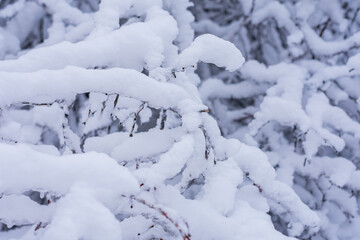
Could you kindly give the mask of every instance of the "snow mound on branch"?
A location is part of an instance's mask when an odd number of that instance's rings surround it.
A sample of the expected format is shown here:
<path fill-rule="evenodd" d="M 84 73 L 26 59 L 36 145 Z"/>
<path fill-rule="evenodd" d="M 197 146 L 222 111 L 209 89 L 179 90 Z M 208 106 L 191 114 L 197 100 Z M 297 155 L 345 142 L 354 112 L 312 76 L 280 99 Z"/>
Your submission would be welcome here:
<path fill-rule="evenodd" d="M 53 207 L 56 205 L 52 205 L 44 206 L 46 205 L 41 205 L 32 200 L 28 197 L 23 195 L 11 195 L 9 196 L 3 196 L 0 200 L 0 207 L 1 217 L 5 224 L 8 226 L 20 225 L 24 223 L 27 224 L 37 222 L 46 221 L 50 221 L 50 217 L 54 212 L 55 208 Z"/>
<path fill-rule="evenodd" d="M 97 153 L 93 152 L 75 155 L 53 156 L 35 151 L 28 146 L 20 144 L 12 145 L 0 143 L 0 149 L 2 156 L 0 159 L 0 192 L 8 194 L 22 193 L 29 190 L 50 191 L 59 194 L 67 194 L 75 184 L 82 182 L 87 184 L 94 189 L 98 189 L 112 191 L 113 193 L 124 194 L 134 193 L 138 190 L 138 186 L 137 182 L 128 169 L 118 165 L 116 161 L 104 154 Z"/>
<path fill-rule="evenodd" d="M 245 61 L 245 60 L 240 51 L 235 46 L 235 45 L 227 41 L 221 39 L 213 35 L 209 34 L 203 34 L 205 35 L 198 36 L 189 47 L 184 50 L 179 56 L 178 68 L 184 68 L 195 65 L 199 61 L 207 63 L 212 63 L 220 67 L 224 67 L 230 71 L 234 71 L 241 67 Z"/>
<path fill-rule="evenodd" d="M 32 224 L 36 231 L 49 225 L 41 239 L 77 239 L 81 238 L 88 239 L 121 239 L 122 233 L 120 224 L 111 211 L 118 202 L 113 196 L 121 196 L 138 192 L 138 183 L 127 168 L 118 165 L 116 161 L 106 155 L 92 152 L 90 153 L 74 155 L 54 156 L 38 152 L 23 144 L 12 145 L 0 143 L 0 150 L 2 154 L 0 161 L 0 192 L 6 195 L 0 199 L 1 220 L 10 227 L 14 225 Z M 31 190 L 39 191 L 42 199 L 46 193 L 56 197 L 64 196 L 57 201 L 51 202 L 47 205 L 40 205 L 23 195 L 17 195 Z"/>
<path fill-rule="evenodd" d="M 33 101 L 37 102 L 46 101 L 51 102 L 61 98 L 70 99 L 79 93 L 94 92 L 99 92 L 116 93 L 136 98 L 145 101 L 154 106 L 175 107 L 184 99 L 195 99 L 182 88 L 175 84 L 159 82 L 143 74 L 131 69 L 124 69 L 116 68 L 99 71 L 70 66 L 60 70 L 45 70 L 29 73 L 0 72 L 0 105 L 2 106 L 16 102 L 27 101 Z M 200 108 L 207 109 L 202 103 L 196 104 Z M 153 88 L 157 91 L 148 91 Z"/>

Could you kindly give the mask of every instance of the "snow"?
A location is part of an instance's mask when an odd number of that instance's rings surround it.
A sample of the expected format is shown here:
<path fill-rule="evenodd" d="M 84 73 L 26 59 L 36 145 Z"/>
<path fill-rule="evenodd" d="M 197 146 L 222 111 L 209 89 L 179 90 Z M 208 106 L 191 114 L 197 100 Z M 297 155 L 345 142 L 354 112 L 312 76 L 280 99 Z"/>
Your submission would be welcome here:
<path fill-rule="evenodd" d="M 50 221 L 50 217 L 54 214 L 55 209 L 55 205 L 48 206 L 40 205 L 34 201 L 33 202 L 30 198 L 23 195 L 10 195 L 8 196 L 3 196 L 0 200 L 0 208 L 1 216 L 5 224 L 9 227 L 11 227 L 15 225 L 30 224 L 43 221 L 47 222 Z"/>
<path fill-rule="evenodd" d="M 175 41 L 179 42 L 179 49 L 182 50 L 189 46 L 192 42 L 194 37 L 194 31 L 192 27 L 192 24 L 194 20 L 194 17 L 189 11 L 185 10 L 189 7 L 193 6 L 193 3 L 188 0 L 181 0 L 175 1 L 167 0 L 163 2 L 168 6 L 168 7 L 174 18 L 176 19 L 178 28 L 179 29 L 179 33 L 177 36 Z"/>
<path fill-rule="evenodd" d="M 262 89 L 256 88 L 249 82 L 242 82 L 238 84 L 225 84 L 219 79 L 208 79 L 202 84 L 200 89 L 201 95 L 203 99 L 216 98 L 221 98 L 226 96 L 230 96 L 233 98 L 239 98 L 237 99 L 249 97 L 255 95 L 260 94 L 266 88 Z M 221 87 L 222 91 L 218 91 Z"/>
<path fill-rule="evenodd" d="M 243 178 L 241 169 L 237 165 L 234 161 L 229 160 L 225 162 L 220 162 L 214 167 L 208 170 L 207 174 L 207 178 L 205 180 L 205 185 L 200 193 L 200 197 L 203 201 L 208 202 L 220 213 L 224 215 L 229 215 L 234 207 L 236 197 L 237 190 L 237 186 L 242 183 L 242 178 Z M 221 195 L 217 194 L 221 191 Z"/>
<path fill-rule="evenodd" d="M 359 20 L 351 15 L 360 7 L 354 1 L 341 4 L 335 0 L 303 1 L 296 3 L 270 0 L 254 1 L 126 0 L 122 1 L 110 0 L 43 0 L 27 2 L 20 0 L 1 2 L 0 21 L 0 239 L 36 240 L 59 239 L 79 240 L 114 239 L 247 239 L 251 240 L 296 239 L 354 239 L 358 238 L 360 176 L 357 150 L 360 136 L 358 74 Z"/>
<path fill-rule="evenodd" d="M 65 197 L 58 201 L 55 214 L 50 224 L 41 239 L 56 239 L 54 240 L 66 239 L 73 240 L 81 238 L 93 240 L 101 238 L 111 240 L 122 239 L 122 234 L 120 224 L 110 210 L 101 203 L 93 196 L 92 189 L 87 189 L 87 185 L 77 184 L 71 188 L 69 193 Z"/>
<path fill-rule="evenodd" d="M 349 69 L 349 71 L 357 70 L 358 71 L 360 59 L 360 53 L 359 53 L 355 55 L 351 57 L 350 57 L 347 63 L 347 65 Z"/>
<path fill-rule="evenodd" d="M 28 190 L 36 190 L 53 192 L 60 195 L 68 193 L 74 184 L 80 182 L 84 182 L 89 185 L 94 189 L 105 190 L 111 191 L 115 194 L 127 193 L 133 193 L 138 190 L 138 186 L 137 182 L 126 168 L 118 165 L 115 160 L 103 154 L 92 152 L 78 155 L 54 156 L 35 151 L 28 146 L 20 144 L 12 145 L 0 143 L 0 148 L 4 157 L 0 159 L 1 166 L 0 183 L 0 192 L 8 194 L 20 194 Z M 17 178 L 21 175 L 21 179 Z M 126 181 L 126 185 L 122 184 Z"/>
<path fill-rule="evenodd" d="M 16 34 L 20 42 L 23 42 L 30 33 L 32 30 L 38 23 L 42 17 L 44 13 L 43 9 L 36 4 L 32 2 L 26 2 L 22 8 L 24 10 L 20 12 L 20 13 L 16 15 L 13 21 L 10 21 L 6 28 L 9 32 L 15 35 Z"/>
<path fill-rule="evenodd" d="M 271 119 L 273 119 L 281 123 L 287 125 L 285 124 L 291 125 L 295 122 L 304 132 L 310 127 L 311 123 L 309 118 L 301 107 L 301 105 L 290 101 L 288 101 L 278 97 L 268 97 L 261 105 L 260 107 L 262 111 L 256 113 L 255 118 L 256 120 L 251 123 L 250 128 L 252 130 L 251 133 L 254 134 L 265 124 Z M 291 109 L 293 110 L 286 115 L 281 114 L 285 109 Z"/>
<path fill-rule="evenodd" d="M 4 18 L 7 17 L 11 17 L 15 15 L 17 11 L 21 10 L 24 6 L 25 4 L 25 0 L 20 0 L 22 1 L 18 1 L 10 5 L 9 5 L 5 8 L 1 9 L 0 13 L 0 17 Z"/>
<path fill-rule="evenodd" d="M 193 226 L 191 233 L 193 239 L 235 239 L 244 238 L 252 240 L 259 239 L 292 239 L 290 238 L 286 238 L 279 233 L 273 231 L 273 227 L 270 222 L 270 218 L 262 213 L 249 207 L 249 204 L 243 201 L 239 200 L 236 203 L 236 208 L 237 210 L 227 217 L 223 216 L 204 202 L 193 201 L 185 199 L 178 195 L 177 190 L 170 186 L 159 189 L 157 194 L 159 199 L 162 196 L 167 196 L 167 201 L 163 203 L 172 208 L 182 212 L 188 220 L 188 225 Z M 258 231 L 260 226 L 263 231 Z"/>
<path fill-rule="evenodd" d="M 348 185 L 352 185 L 355 189 L 360 189 L 360 171 L 356 170 L 358 171 L 353 172 L 350 177 L 350 179 L 348 183 L 350 184 Z"/>
<path fill-rule="evenodd" d="M 149 168 L 142 168 L 134 172 L 134 175 L 143 183 L 149 186 L 157 186 L 165 180 L 174 177 L 177 173 L 181 171 L 187 160 L 191 155 L 193 150 L 194 140 L 191 135 L 184 135 L 179 142 L 175 143 L 168 151 L 160 156 L 158 162 Z"/>
<path fill-rule="evenodd" d="M 94 17 L 95 23 L 95 28 L 91 36 L 93 37 L 95 35 L 100 36 L 113 30 L 118 28 L 118 21 L 131 6 L 132 5 L 134 1 L 132 0 L 115 1 L 113 0 L 106 0 L 101 2 L 99 5 L 99 10 L 95 13 Z"/>
<path fill-rule="evenodd" d="M 72 43 L 64 41 L 53 45 L 36 49 L 22 56 L 18 60 L 5 61 L 0 63 L 0 70 L 5 71 L 17 71 L 27 72 L 36 71 L 42 69 L 61 69 L 68 65 L 89 68 L 93 68 L 97 66 L 111 67 L 120 66 L 127 68 L 142 69 L 143 54 L 155 56 L 159 56 L 160 64 L 163 59 L 160 38 L 155 35 L 142 23 L 133 25 L 128 26 L 110 33 L 106 35 L 86 41 L 82 41 L 77 43 Z M 122 54 L 132 56 L 125 59 L 121 57 Z M 50 61 L 47 59 L 57 59 L 57 61 Z M 104 41 L 108 44 L 103 44 Z"/>
<path fill-rule="evenodd" d="M 64 41 L 53 45 L 35 49 L 15 60 L 0 63 L 0 70 L 5 71 L 21 71 L 25 72 L 34 71 L 42 69 L 60 69 L 70 65 L 88 68 L 101 67 L 109 67 L 120 66 L 126 68 L 131 68 L 141 70 L 143 66 L 145 57 L 145 62 L 150 69 L 160 66 L 164 59 L 164 54 L 172 54 L 165 48 L 162 43 L 171 42 L 176 35 L 172 29 L 176 29 L 176 24 L 172 17 L 155 7 L 149 10 L 149 12 L 161 13 L 152 18 L 150 13 L 149 18 L 144 22 L 135 23 L 96 37 L 93 37 L 87 40 L 74 43 Z M 48 61 L 48 59 L 57 59 L 57 61 Z M 124 54 L 130 57 L 123 58 Z"/>
<path fill-rule="evenodd" d="M 279 2 L 275 1 L 268 4 L 262 8 L 256 11 L 255 12 L 253 16 L 252 14 L 252 21 L 256 24 L 258 24 L 266 19 L 270 17 L 275 18 L 279 25 L 279 27 L 285 27 L 289 32 L 293 32 L 296 28 L 296 27 L 293 22 L 290 18 L 290 14 L 286 8 L 281 4 Z"/>
<path fill-rule="evenodd" d="M 36 72 L 26 73 L 22 73 L 0 72 L 2 89 L 1 90 L 0 105 L 4 106 L 16 102 L 28 101 L 29 102 L 52 102 L 58 99 L 72 99 L 77 93 L 96 92 L 101 92 L 111 94 L 120 93 L 125 96 L 131 96 L 140 100 L 145 101 L 154 106 L 176 107 L 182 99 L 193 98 L 185 91 L 174 84 L 168 83 L 162 83 L 152 79 L 143 74 L 131 69 L 124 69 L 116 68 L 105 70 L 92 70 L 76 67 L 66 67 L 65 69 L 59 70 L 41 70 Z M 147 91 L 152 87 L 156 88 L 157 92 Z M 198 103 L 199 108 L 206 108 L 202 104 Z M 127 88 L 130 84 L 132 88 Z M 17 87 L 21 85 L 20 89 Z"/>
<path fill-rule="evenodd" d="M 234 43 L 242 52 L 248 61 L 234 74 L 210 65 L 199 65 L 198 74 L 205 79 L 200 86 L 201 98 L 215 117 L 224 136 L 236 138 L 265 152 L 268 157 L 242 152 L 246 158 L 235 158 L 244 172 L 245 182 L 249 181 L 251 187 L 265 197 L 272 216 L 272 220 L 283 233 L 303 239 L 357 239 L 359 218 L 358 170 L 359 166 L 359 86 L 359 20 L 357 10 L 360 4 L 353 1 L 342 2 L 334 0 L 304 1 L 291 2 L 287 1 L 212 1 L 198 0 L 194 10 L 196 17 L 195 30 L 199 36 L 210 33 Z M 303 214 L 301 201 L 314 211 Z M 296 194 L 285 193 L 290 189 L 296 190 Z M 249 163 L 246 159 L 256 159 Z"/>
<path fill-rule="evenodd" d="M 207 34 L 203 34 L 205 35 L 198 36 L 189 47 L 183 50 L 179 57 L 178 69 L 190 67 L 194 65 L 199 61 L 208 63 L 212 63 L 220 67 L 224 67 L 230 71 L 234 71 L 241 67 L 245 61 L 240 51 L 231 43 L 223 40 L 213 35 Z M 211 51 L 207 50 L 211 49 Z"/>
<path fill-rule="evenodd" d="M 113 158 L 120 162 L 125 161 L 130 161 L 134 159 L 140 159 L 155 155 L 161 153 L 165 152 L 170 149 L 173 144 L 180 139 L 180 137 L 183 132 L 181 128 L 173 128 L 175 129 L 157 130 L 152 130 L 148 132 L 139 133 L 135 134 L 131 139 L 128 133 L 114 133 L 103 137 L 99 137 L 89 138 L 85 143 L 85 151 L 93 151 L 104 152 L 108 154 Z M 147 143 L 152 142 L 152 145 Z M 107 147 L 109 149 L 104 151 Z"/>
<path fill-rule="evenodd" d="M 353 35 L 345 40 L 339 41 L 333 41 L 329 42 L 325 41 L 319 37 L 317 35 L 307 24 L 302 25 L 302 30 L 307 41 L 309 45 L 309 46 L 314 53 L 322 55 L 329 55 L 336 54 L 342 52 L 343 52 L 350 48 L 357 47 L 360 45 L 360 33 L 357 33 Z"/>

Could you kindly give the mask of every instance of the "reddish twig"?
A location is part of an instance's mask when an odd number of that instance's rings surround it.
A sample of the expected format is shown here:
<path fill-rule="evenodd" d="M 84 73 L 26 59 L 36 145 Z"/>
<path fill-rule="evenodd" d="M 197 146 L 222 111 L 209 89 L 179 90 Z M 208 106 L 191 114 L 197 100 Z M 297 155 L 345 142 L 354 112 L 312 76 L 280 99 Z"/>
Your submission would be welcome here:
<path fill-rule="evenodd" d="M 161 208 L 156 206 L 153 204 L 149 203 L 142 199 L 138 199 L 136 196 L 132 195 L 131 194 L 130 199 L 131 199 L 148 207 L 158 212 L 172 224 L 178 231 L 182 237 L 183 240 L 191 240 L 191 236 L 189 232 L 189 226 L 187 222 L 185 220 L 184 223 L 187 228 L 187 230 L 185 233 L 184 230 L 180 228 L 179 224 L 175 220 L 170 217 L 166 211 Z"/>

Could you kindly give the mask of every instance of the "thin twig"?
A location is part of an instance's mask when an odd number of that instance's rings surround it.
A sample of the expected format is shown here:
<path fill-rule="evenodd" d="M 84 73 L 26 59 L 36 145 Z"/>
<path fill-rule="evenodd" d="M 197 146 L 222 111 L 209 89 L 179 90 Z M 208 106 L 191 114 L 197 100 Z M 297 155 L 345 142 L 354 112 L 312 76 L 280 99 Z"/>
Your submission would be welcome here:
<path fill-rule="evenodd" d="M 133 123 L 131 131 L 129 135 L 129 137 L 133 137 L 133 133 L 136 125 L 136 123 L 138 116 L 140 113 L 144 108 L 146 103 L 144 102 L 141 106 L 139 110 L 135 113 L 135 116 L 133 120 Z"/>
<path fill-rule="evenodd" d="M 179 223 L 172 219 L 166 211 L 161 208 L 156 206 L 153 204 L 149 203 L 146 201 L 142 199 L 137 198 L 135 195 L 131 195 L 130 198 L 130 199 L 142 204 L 158 212 L 172 224 L 178 231 L 182 237 L 183 240 L 191 240 L 191 236 L 189 232 L 189 226 L 187 222 L 183 220 L 184 223 L 187 229 L 186 228 L 186 232 L 180 227 Z M 125 197 L 127 196 L 122 195 Z"/>

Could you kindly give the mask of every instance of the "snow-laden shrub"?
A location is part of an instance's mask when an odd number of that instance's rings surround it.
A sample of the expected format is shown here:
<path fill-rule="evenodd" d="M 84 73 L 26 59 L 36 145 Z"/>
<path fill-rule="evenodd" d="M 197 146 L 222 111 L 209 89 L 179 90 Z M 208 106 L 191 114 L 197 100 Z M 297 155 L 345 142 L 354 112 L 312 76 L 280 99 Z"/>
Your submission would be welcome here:
<path fill-rule="evenodd" d="M 286 210 L 273 205 L 271 210 L 272 218 L 277 228 L 287 235 L 297 236 L 301 239 L 360 239 L 360 217 L 359 213 L 360 199 L 360 97 L 360 1 L 341 0 L 292 1 L 258 0 L 220 1 L 195 0 L 194 12 L 197 19 L 195 26 L 198 34 L 211 33 L 234 43 L 242 52 L 248 61 L 241 69 L 232 73 L 207 65 L 202 65 L 199 69 L 200 77 L 209 79 L 202 84 L 200 89 L 204 102 L 209 106 L 225 136 L 237 138 L 246 143 L 260 147 L 267 155 L 272 165 L 276 170 L 278 180 L 292 187 L 306 204 L 317 213 L 321 220 L 319 232 L 314 234 L 292 224 Z"/>
<path fill-rule="evenodd" d="M 213 63 L 230 71 L 238 70 L 244 62 L 241 52 L 232 44 L 208 33 L 195 38 L 191 25 L 193 17 L 187 9 L 191 4 L 186 0 L 104 0 L 99 4 L 95 1 L 36 0 L 0 1 L 1 44 L 0 79 L 0 239 L 88 240 L 151 239 L 248 239 L 291 239 L 276 231 L 269 215 L 269 203 L 286 214 L 287 220 L 295 230 L 304 229 L 310 234 L 317 231 L 319 222 L 317 215 L 306 206 L 289 186 L 277 180 L 275 172 L 264 153 L 255 147 L 222 137 L 216 122 L 209 114 L 209 108 L 202 103 L 197 87 L 201 80 L 195 72 L 197 62 Z"/>

